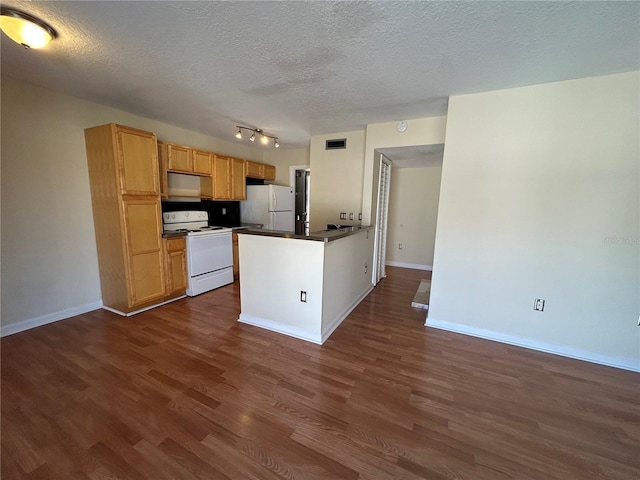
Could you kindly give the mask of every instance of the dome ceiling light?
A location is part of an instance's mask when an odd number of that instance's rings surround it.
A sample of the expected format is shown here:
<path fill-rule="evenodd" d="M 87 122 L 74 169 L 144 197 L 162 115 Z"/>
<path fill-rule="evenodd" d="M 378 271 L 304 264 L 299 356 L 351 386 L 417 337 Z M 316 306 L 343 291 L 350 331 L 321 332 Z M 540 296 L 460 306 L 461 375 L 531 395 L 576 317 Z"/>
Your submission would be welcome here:
<path fill-rule="evenodd" d="M 2 6 L 0 14 L 0 29 L 10 38 L 17 43 L 28 49 L 32 48 L 37 49 L 45 47 L 51 40 L 57 38 L 58 35 L 55 29 L 45 22 L 27 13 L 7 7 Z"/>

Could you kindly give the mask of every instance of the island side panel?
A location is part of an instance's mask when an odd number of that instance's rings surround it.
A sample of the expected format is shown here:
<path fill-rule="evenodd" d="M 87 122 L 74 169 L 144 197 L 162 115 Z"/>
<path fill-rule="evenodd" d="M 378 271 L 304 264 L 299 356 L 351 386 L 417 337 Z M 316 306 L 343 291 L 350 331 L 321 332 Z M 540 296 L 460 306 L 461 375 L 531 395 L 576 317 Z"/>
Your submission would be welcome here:
<path fill-rule="evenodd" d="M 250 235 L 239 232 L 238 238 L 239 242 L 241 313 L 238 321 L 262 327 L 274 331 L 317 343 L 321 343 L 324 242 L 275 237 Z M 300 301 L 301 291 L 306 292 L 306 302 Z"/>
<path fill-rule="evenodd" d="M 326 340 L 355 307 L 360 303 L 373 288 L 371 280 L 371 260 L 373 256 L 373 230 L 365 230 L 356 234 L 330 242 L 325 249 L 324 270 L 324 293 L 322 313 L 322 341 Z"/>

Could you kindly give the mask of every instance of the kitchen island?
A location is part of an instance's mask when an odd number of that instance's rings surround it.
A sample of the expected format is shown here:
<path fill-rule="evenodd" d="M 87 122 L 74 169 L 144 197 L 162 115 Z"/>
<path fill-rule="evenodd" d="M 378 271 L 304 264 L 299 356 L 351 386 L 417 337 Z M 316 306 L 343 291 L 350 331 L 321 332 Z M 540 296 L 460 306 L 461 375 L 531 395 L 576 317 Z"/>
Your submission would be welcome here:
<path fill-rule="evenodd" d="M 239 231 L 240 282 L 241 310 L 239 321 L 319 344 L 323 343 L 348 315 L 372 289 L 371 263 L 373 255 L 373 228 L 357 226 L 344 229 L 319 231 L 304 235 L 276 231 L 252 229 Z"/>

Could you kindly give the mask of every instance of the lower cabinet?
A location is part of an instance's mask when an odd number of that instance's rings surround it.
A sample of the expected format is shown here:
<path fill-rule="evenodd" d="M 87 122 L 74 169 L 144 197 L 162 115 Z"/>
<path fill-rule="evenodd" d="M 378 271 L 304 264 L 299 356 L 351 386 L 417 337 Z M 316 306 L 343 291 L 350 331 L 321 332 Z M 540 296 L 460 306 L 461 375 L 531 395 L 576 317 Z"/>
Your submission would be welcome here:
<path fill-rule="evenodd" d="M 164 245 L 167 275 L 166 280 L 166 291 L 168 297 L 180 296 L 186 294 L 187 282 L 186 249 L 186 242 L 184 237 L 176 238 L 164 238 Z"/>
<path fill-rule="evenodd" d="M 239 261 L 238 238 L 238 234 L 233 232 L 232 236 L 233 258 L 233 272 L 234 280 L 239 280 Z"/>

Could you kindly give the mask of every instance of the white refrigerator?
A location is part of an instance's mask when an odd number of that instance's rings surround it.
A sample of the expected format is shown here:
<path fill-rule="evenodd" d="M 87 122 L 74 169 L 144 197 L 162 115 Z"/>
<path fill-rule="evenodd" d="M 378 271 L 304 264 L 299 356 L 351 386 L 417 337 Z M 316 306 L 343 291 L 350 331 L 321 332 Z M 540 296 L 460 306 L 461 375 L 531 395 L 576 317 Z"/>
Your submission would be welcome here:
<path fill-rule="evenodd" d="M 277 185 L 247 185 L 246 190 L 246 200 L 240 202 L 241 220 L 244 223 L 257 223 L 262 224 L 265 229 L 290 232 L 294 232 L 294 197 L 292 187 Z"/>

